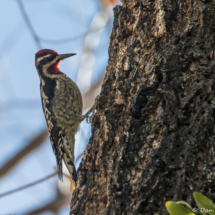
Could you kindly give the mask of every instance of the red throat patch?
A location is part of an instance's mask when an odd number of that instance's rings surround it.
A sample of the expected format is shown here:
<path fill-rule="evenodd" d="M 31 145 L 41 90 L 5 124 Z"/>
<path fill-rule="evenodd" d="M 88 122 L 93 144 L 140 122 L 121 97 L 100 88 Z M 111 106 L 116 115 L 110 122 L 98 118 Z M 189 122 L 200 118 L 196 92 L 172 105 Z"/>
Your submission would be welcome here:
<path fill-rule="evenodd" d="M 59 70 L 59 65 L 61 61 L 61 60 L 51 65 L 50 66 L 47 70 L 48 73 L 61 73 L 60 68 Z"/>

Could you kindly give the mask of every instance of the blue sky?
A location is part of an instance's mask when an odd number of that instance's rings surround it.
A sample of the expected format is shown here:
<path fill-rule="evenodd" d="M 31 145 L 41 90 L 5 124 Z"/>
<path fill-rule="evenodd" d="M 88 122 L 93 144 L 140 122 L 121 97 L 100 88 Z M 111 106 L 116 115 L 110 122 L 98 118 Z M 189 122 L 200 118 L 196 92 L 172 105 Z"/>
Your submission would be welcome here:
<path fill-rule="evenodd" d="M 17 0 L 0 0 L 0 99 L 0 167 L 26 145 L 30 139 L 37 135 L 46 128 L 45 121 L 41 106 L 39 86 L 39 79 L 34 64 L 35 54 L 38 50 L 37 46 L 24 21 Z M 83 92 L 86 90 L 104 74 L 107 65 L 108 57 L 109 36 L 111 32 L 113 19 L 112 8 L 106 12 L 106 18 L 100 15 L 101 7 L 98 0 L 79 1 L 71 0 L 23 0 L 24 7 L 33 27 L 41 42 L 43 48 L 53 49 L 60 53 L 77 53 L 77 55 L 62 62 L 59 68 L 77 83 Z M 56 167 L 56 161 L 49 140 L 38 149 L 34 151 L 24 159 L 10 172 L 5 177 L 0 179 L 0 194 L 40 179 L 54 172 L 54 167 Z M 56 176 L 38 185 L 10 195 L 0 198 L 0 215 L 13 214 L 22 214 L 45 204 L 55 198 L 56 194 L 56 187 L 59 183 Z M 90 135 L 91 126 L 84 121 L 76 137 L 76 148 L 75 152 L 77 156 L 82 153 L 86 145 L 86 141 Z M 87 39 L 83 34 L 102 25 L 106 26 L 95 32 L 87 35 Z M 68 214 L 69 208 L 68 206 L 60 211 L 60 214 Z M 76 38 L 63 43 L 62 40 L 68 38 Z M 87 52 L 88 48 L 92 51 Z M 76 163 L 77 168 L 80 164 Z"/>

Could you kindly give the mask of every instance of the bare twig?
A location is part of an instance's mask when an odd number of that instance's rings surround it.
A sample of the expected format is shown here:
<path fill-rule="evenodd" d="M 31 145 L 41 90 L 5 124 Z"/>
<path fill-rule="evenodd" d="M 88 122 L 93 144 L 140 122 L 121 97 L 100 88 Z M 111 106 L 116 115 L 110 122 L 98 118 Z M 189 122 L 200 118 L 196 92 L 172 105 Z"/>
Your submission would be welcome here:
<path fill-rule="evenodd" d="M 17 0 L 18 3 L 20 8 L 21 13 L 28 28 L 31 34 L 34 39 L 35 42 L 38 49 L 42 49 L 42 47 L 39 39 L 34 29 L 33 28 L 33 27 L 24 8 L 24 6 L 22 2 L 22 0 Z"/>
<path fill-rule="evenodd" d="M 5 111 L 9 111 L 14 109 L 32 109 L 39 108 L 40 105 L 41 107 L 41 101 L 39 100 L 12 100 L 14 101 L 9 101 L 5 104 L 0 104 L 0 113 Z M 87 92 L 82 95 L 83 101 L 83 110 L 85 110 L 91 107 L 93 104 L 96 96 L 99 94 L 102 82 L 103 82 L 104 76 L 104 74 L 97 82 L 93 84 L 93 85 Z"/>
<path fill-rule="evenodd" d="M 47 180 L 52 177 L 58 174 L 57 173 L 57 172 L 54 173 L 44 178 L 37 181 L 24 186 L 18 188 L 7 192 L 2 194 L 0 194 L 0 198 L 1 197 L 14 193 L 24 189 L 28 188 L 44 181 Z"/>
<path fill-rule="evenodd" d="M 46 211 L 50 211 L 56 213 L 64 206 L 69 204 L 71 200 L 69 196 L 65 196 L 59 193 L 59 195 L 51 202 L 40 208 L 38 208 L 30 212 L 24 214 L 29 215 L 41 214 Z"/>
<path fill-rule="evenodd" d="M 21 12 L 25 22 L 33 38 L 36 43 L 38 49 L 42 49 L 41 42 L 50 43 L 54 43 L 54 44 L 58 43 L 62 43 L 71 42 L 72 40 L 76 40 L 85 37 L 90 33 L 92 33 L 100 30 L 105 27 L 103 26 L 99 27 L 91 30 L 87 32 L 74 37 L 70 37 L 62 39 L 47 39 L 39 37 L 37 35 L 34 29 L 26 12 L 23 5 L 22 0 L 17 0 L 19 5 L 20 9 Z M 108 20 L 108 22 L 106 24 L 110 22 L 110 20 Z"/>
<path fill-rule="evenodd" d="M 50 44 L 55 43 L 53 44 L 59 43 L 63 43 L 70 42 L 74 40 L 80 39 L 85 37 L 90 33 L 96 32 L 102 29 L 103 28 L 105 27 L 103 26 L 98 28 L 97 28 L 86 32 L 77 36 L 74 36 L 61 39 L 49 39 L 38 37 L 41 42 L 48 43 L 52 43 Z M 106 22 L 108 23 L 111 21 Z"/>
<path fill-rule="evenodd" d="M 76 40 L 84 37 L 90 32 L 86 32 L 86 33 L 81 34 L 77 36 L 70 37 L 62 39 L 47 39 L 39 37 L 39 40 L 46 43 L 52 43 L 50 44 L 54 43 L 54 44 L 58 43 L 62 43 L 71 42 L 72 40 Z M 101 29 L 97 29 L 96 31 L 100 30 Z"/>
<path fill-rule="evenodd" d="M 36 137 L 28 143 L 26 147 L 19 152 L 11 159 L 5 164 L 1 167 L 0 172 L 0 177 L 4 176 L 6 174 L 13 168 L 27 155 L 32 151 L 39 147 L 48 137 L 48 130 L 45 130 L 42 132 Z"/>
<path fill-rule="evenodd" d="M 63 175 L 64 176 L 69 179 L 70 179 L 70 176 L 64 173 L 62 173 Z M 58 173 L 58 170 L 55 166 L 54 168 Z"/>

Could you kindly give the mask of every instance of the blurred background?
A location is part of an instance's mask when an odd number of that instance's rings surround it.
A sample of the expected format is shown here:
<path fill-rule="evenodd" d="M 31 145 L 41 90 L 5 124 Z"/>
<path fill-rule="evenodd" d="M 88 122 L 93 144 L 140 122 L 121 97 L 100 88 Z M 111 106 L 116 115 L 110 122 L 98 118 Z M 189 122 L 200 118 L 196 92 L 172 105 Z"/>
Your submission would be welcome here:
<path fill-rule="evenodd" d="M 0 0 L 0 106 L 0 215 L 23 214 L 69 214 L 70 194 L 70 183 L 66 175 L 70 175 L 63 166 L 65 175 L 63 183 L 59 181 L 55 170 L 56 162 L 48 136 L 45 119 L 42 110 L 39 86 L 39 78 L 34 64 L 35 60 L 35 54 L 38 50 L 46 48 L 54 50 L 61 54 L 68 53 L 77 53 L 77 55 L 62 62 L 59 68 L 78 84 L 82 93 L 85 113 L 93 105 L 95 97 L 99 95 L 108 60 L 109 37 L 111 33 L 113 21 L 113 7 L 121 2 L 114 0 L 9 0 Z M 84 121 L 76 135 L 75 158 L 76 169 L 78 169 L 85 149 L 91 134 L 91 125 Z"/>

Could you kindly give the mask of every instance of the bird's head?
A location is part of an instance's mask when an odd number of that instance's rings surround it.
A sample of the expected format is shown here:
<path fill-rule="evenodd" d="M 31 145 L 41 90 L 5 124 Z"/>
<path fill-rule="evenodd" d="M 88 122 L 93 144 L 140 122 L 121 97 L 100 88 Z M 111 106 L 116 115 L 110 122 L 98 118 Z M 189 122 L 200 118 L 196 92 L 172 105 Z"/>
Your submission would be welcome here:
<path fill-rule="evenodd" d="M 77 54 L 71 53 L 73 54 L 60 54 L 53 50 L 47 49 L 43 49 L 39 51 L 38 51 L 35 56 L 35 65 L 38 70 L 44 70 L 44 68 L 47 72 L 48 73 L 57 73 L 61 72 L 59 69 L 59 65 L 62 60 L 69 57 L 76 55 Z"/>

